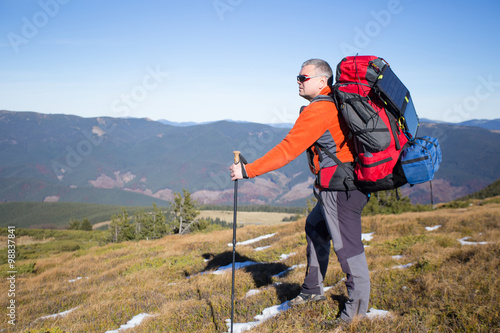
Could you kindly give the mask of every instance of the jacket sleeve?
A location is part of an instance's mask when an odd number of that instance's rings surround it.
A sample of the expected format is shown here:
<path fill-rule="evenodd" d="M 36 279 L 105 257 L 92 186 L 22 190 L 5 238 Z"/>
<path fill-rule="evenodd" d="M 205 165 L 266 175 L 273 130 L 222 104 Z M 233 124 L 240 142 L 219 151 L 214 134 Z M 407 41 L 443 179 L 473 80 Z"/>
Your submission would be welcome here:
<path fill-rule="evenodd" d="M 263 156 L 252 163 L 246 164 L 246 171 L 249 179 L 280 168 L 291 162 L 316 142 L 325 132 L 337 118 L 337 110 L 333 103 L 326 101 L 320 101 L 308 105 L 299 116 L 293 127 L 287 135 L 282 141 Z"/>

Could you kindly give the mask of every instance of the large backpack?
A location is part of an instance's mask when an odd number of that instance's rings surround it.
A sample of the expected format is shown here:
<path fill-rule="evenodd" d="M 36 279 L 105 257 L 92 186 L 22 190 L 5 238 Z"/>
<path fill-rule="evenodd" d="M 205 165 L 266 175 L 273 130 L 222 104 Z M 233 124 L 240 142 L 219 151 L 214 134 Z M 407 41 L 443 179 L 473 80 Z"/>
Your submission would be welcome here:
<path fill-rule="evenodd" d="M 393 72 L 388 63 L 381 58 L 374 56 L 353 56 L 344 58 L 337 66 L 335 83 L 332 90 L 332 95 L 339 111 L 349 128 L 354 142 L 357 155 L 357 162 L 355 168 L 355 183 L 358 188 L 366 192 L 372 192 L 397 188 L 408 183 L 412 185 L 432 179 L 439 166 L 441 159 L 441 152 L 437 139 L 431 138 L 426 141 L 416 137 L 419 121 L 412 102 L 409 92 Z M 421 163 L 423 158 L 427 164 Z M 430 143 L 423 146 L 422 142 Z"/>

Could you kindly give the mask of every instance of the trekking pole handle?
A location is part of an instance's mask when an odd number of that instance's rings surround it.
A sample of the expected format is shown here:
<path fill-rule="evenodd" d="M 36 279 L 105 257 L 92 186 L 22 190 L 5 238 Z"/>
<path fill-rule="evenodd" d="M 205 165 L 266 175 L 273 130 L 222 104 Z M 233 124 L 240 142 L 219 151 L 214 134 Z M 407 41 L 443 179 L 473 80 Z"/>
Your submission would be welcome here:
<path fill-rule="evenodd" d="M 238 151 L 233 151 L 234 155 L 234 164 L 238 164 L 240 161 L 240 153 L 242 152 Z"/>

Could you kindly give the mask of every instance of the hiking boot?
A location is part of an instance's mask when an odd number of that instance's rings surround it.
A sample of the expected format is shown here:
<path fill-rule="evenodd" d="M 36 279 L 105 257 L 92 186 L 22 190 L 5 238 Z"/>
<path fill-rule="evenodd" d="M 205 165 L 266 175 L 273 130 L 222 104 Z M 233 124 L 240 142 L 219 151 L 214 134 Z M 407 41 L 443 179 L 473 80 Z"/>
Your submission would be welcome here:
<path fill-rule="evenodd" d="M 326 297 L 322 295 L 314 294 L 309 294 L 303 293 L 301 292 L 297 297 L 289 301 L 289 306 L 291 307 L 303 304 L 313 301 L 314 302 L 319 301 L 326 300 Z"/>

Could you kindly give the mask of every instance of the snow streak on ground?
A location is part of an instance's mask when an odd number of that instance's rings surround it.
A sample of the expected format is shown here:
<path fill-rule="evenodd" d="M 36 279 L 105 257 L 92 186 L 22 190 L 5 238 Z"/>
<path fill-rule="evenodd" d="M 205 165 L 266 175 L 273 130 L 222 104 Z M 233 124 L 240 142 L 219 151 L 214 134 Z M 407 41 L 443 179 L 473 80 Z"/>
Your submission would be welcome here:
<path fill-rule="evenodd" d="M 250 322 L 246 323 L 233 323 L 233 333 L 239 333 L 250 329 L 277 315 L 281 312 L 288 310 L 291 307 L 288 305 L 288 301 L 281 304 L 269 307 L 264 309 L 261 315 L 254 316 L 255 321 Z M 228 333 L 231 332 L 231 320 L 227 318 L 226 323 L 228 327 Z"/>
<path fill-rule="evenodd" d="M 233 323 L 233 333 L 240 333 L 251 329 L 261 324 L 265 321 L 291 308 L 288 304 L 289 300 L 281 304 L 269 307 L 264 309 L 261 315 L 254 316 L 255 321 L 244 323 Z M 367 314 L 367 317 L 372 320 L 390 316 L 392 315 L 389 311 L 372 308 L 370 308 Z M 226 318 L 226 324 L 228 327 L 228 333 L 232 332 L 231 331 L 231 320 Z"/>
<path fill-rule="evenodd" d="M 75 282 L 82 279 L 83 279 L 83 277 L 77 277 L 76 279 L 72 279 L 67 282 L 71 283 Z M 86 279 L 89 279 L 89 277 L 86 277 Z"/>
<path fill-rule="evenodd" d="M 142 314 L 137 315 L 125 324 L 121 325 L 119 329 L 115 330 L 106 331 L 106 333 L 118 333 L 120 332 L 139 325 L 142 321 L 148 317 L 152 316 L 154 315 L 144 313 L 140 313 Z"/>
<path fill-rule="evenodd" d="M 363 233 L 362 236 L 362 240 L 368 241 L 372 240 L 373 236 L 375 233 L 376 232 L 372 232 L 370 233 Z"/>
<path fill-rule="evenodd" d="M 298 254 L 295 252 L 293 252 L 289 254 L 281 254 L 280 259 L 281 260 L 285 260 L 292 256 Z"/>
<path fill-rule="evenodd" d="M 273 317 L 284 311 L 291 309 L 287 301 L 281 304 L 269 307 L 264 309 L 261 315 L 254 316 L 255 321 L 244 323 L 233 323 L 233 333 L 240 333 L 249 330 L 261 324 L 268 319 Z M 367 314 L 368 318 L 372 319 L 389 316 L 391 315 L 389 311 L 371 308 Z M 278 278 L 282 277 L 289 271 L 300 267 L 304 267 L 307 265 L 301 264 L 299 265 L 295 265 L 282 272 L 275 275 L 272 277 Z M 366 233 L 362 234 L 362 240 L 370 241 L 375 233 Z M 247 292 L 246 297 L 250 297 L 259 293 L 261 290 L 253 289 Z M 413 262 L 405 265 L 395 266 L 392 269 L 404 269 L 413 265 Z M 226 322 L 228 329 L 228 333 L 231 332 L 231 320 L 226 318 Z M 284 260 L 297 253 L 291 253 L 290 255 L 282 254 L 280 259 Z M 402 259 L 404 256 L 394 256 L 393 259 Z M 326 291 L 332 288 L 331 286 L 323 288 Z M 269 235 L 261 236 L 267 238 L 274 236 L 272 233 L 272 236 Z M 338 282 L 345 281 L 345 277 Z M 264 238 L 258 237 L 259 240 Z M 275 283 L 274 286 L 280 283 Z"/>
<path fill-rule="evenodd" d="M 44 316 L 37 319 L 35 321 L 47 319 L 53 319 L 59 317 L 63 317 L 67 315 L 78 308 L 79 307 L 75 307 L 75 308 L 55 314 Z"/>
<path fill-rule="evenodd" d="M 403 265 L 393 266 L 392 269 L 405 269 L 410 267 L 414 265 L 414 263 L 410 263 Z"/>
<path fill-rule="evenodd" d="M 391 314 L 389 311 L 372 308 L 371 307 L 367 313 L 367 317 L 370 319 L 376 319 L 391 316 Z"/>
<path fill-rule="evenodd" d="M 437 226 L 430 227 L 426 227 L 424 228 L 428 231 L 433 231 L 438 229 L 442 226 L 440 225 L 435 225 Z"/>
<path fill-rule="evenodd" d="M 236 245 L 248 245 L 259 241 L 265 239 L 270 238 L 276 235 L 276 233 L 272 233 L 274 234 L 269 234 L 261 236 L 256 238 L 241 242 L 237 242 Z M 232 246 L 233 245 L 232 243 L 228 243 L 228 246 Z"/>
<path fill-rule="evenodd" d="M 305 267 L 307 265 L 303 264 L 298 264 L 300 265 L 294 265 L 290 267 L 284 271 L 281 272 L 273 276 L 274 277 L 279 278 L 284 276 L 288 272 L 297 268 Z"/>
<path fill-rule="evenodd" d="M 251 261 L 247 261 L 245 262 L 235 262 L 235 269 L 238 269 L 243 268 L 247 266 L 258 264 L 259 263 Z M 217 270 L 212 273 L 218 275 L 219 275 L 224 273 L 229 270 L 232 270 L 232 262 L 231 264 L 224 266 L 220 266 Z"/>
<path fill-rule="evenodd" d="M 490 243 L 488 242 L 471 242 L 466 240 L 472 238 L 470 237 L 465 237 L 457 240 L 463 245 L 484 245 Z"/>

